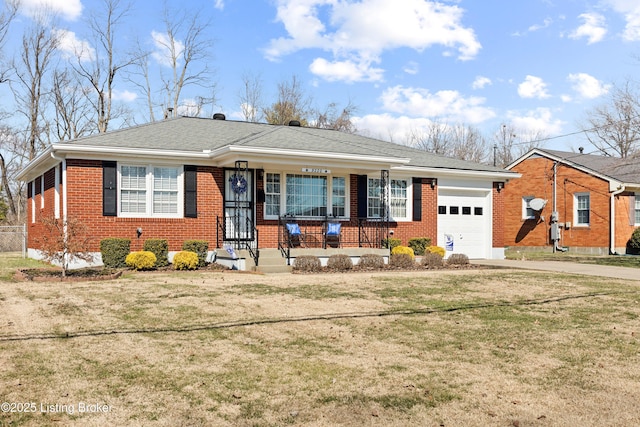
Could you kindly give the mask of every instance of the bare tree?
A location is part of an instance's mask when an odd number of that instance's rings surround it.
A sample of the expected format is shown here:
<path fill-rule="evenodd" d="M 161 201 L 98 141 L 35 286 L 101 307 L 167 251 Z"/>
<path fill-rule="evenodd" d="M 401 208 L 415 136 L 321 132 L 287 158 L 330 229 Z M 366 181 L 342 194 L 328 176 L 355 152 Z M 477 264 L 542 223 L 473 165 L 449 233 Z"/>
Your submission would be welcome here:
<path fill-rule="evenodd" d="M 312 98 L 303 92 L 299 79 L 294 74 L 290 81 L 285 81 L 278 84 L 278 96 L 277 101 L 264 110 L 265 119 L 268 123 L 281 125 L 286 124 L 293 120 L 299 121 L 303 126 L 307 126 L 309 122 L 308 118 L 311 112 L 311 108 Z"/>
<path fill-rule="evenodd" d="M 75 139 L 90 134 L 95 127 L 95 112 L 89 102 L 87 102 L 88 97 L 91 93 L 91 89 L 83 86 L 75 77 L 75 75 L 67 70 L 57 70 L 54 74 L 52 88 L 50 96 L 54 107 L 55 117 L 52 127 L 55 132 L 56 139 L 60 141 Z"/>
<path fill-rule="evenodd" d="M 437 121 L 432 121 L 425 129 L 411 129 L 406 137 L 407 145 L 433 153 L 447 156 L 453 145 L 451 132 L 448 124 Z"/>
<path fill-rule="evenodd" d="M 356 133 L 357 130 L 351 119 L 357 108 L 350 102 L 338 113 L 337 103 L 331 103 L 322 111 L 317 113 L 317 118 L 315 121 L 314 126 L 319 128 L 336 130 L 347 133 Z"/>
<path fill-rule="evenodd" d="M 0 13 L 0 60 L 2 60 L 2 54 L 4 50 L 7 35 L 9 34 L 9 28 L 17 13 L 19 6 L 19 0 L 4 0 L 2 10 Z M 9 67 L 2 66 L 0 69 L 0 83 L 3 83 L 7 81 L 7 75 L 9 71 Z"/>
<path fill-rule="evenodd" d="M 79 220 L 75 218 L 58 219 L 51 216 L 43 218 L 41 222 L 46 232 L 36 238 L 43 256 L 46 261 L 56 263 L 60 265 L 62 269 L 62 277 L 66 277 L 70 263 L 81 260 L 89 262 L 93 261 L 93 255 L 89 250 L 91 244 L 92 238 L 88 231 L 87 227 Z"/>
<path fill-rule="evenodd" d="M 97 128 L 98 132 L 103 133 L 107 131 L 111 120 L 118 116 L 113 107 L 113 90 L 118 72 L 134 63 L 135 57 L 129 54 L 117 55 L 123 49 L 115 45 L 115 36 L 119 27 L 128 14 L 130 8 L 128 4 L 124 4 L 121 0 L 101 0 L 102 9 L 90 17 L 89 24 L 94 40 L 94 49 L 91 53 L 82 51 L 77 52 L 74 68 L 81 77 L 88 82 L 95 96 L 93 102 L 96 113 Z"/>
<path fill-rule="evenodd" d="M 480 163 L 485 162 L 487 159 L 488 151 L 486 141 L 478 129 L 468 125 L 459 124 L 451 128 L 452 138 L 454 142 L 450 155 L 455 158 Z"/>
<path fill-rule="evenodd" d="M 180 12 L 170 9 L 165 3 L 164 16 L 165 32 L 161 34 L 156 34 L 154 38 L 156 45 L 160 47 L 157 57 L 162 65 L 167 65 L 171 71 L 170 75 L 162 77 L 163 85 L 163 92 L 166 99 L 166 106 L 175 117 L 179 112 L 181 95 L 184 88 L 192 85 L 199 86 L 212 95 L 208 96 L 201 96 L 181 110 L 186 115 L 194 115 L 194 110 L 199 114 L 203 106 L 215 102 L 215 85 L 212 81 L 212 73 L 207 64 L 210 57 L 210 48 L 214 42 L 206 35 L 210 27 L 210 22 L 201 20 L 203 15 L 197 12 L 190 14 L 184 11 Z"/>
<path fill-rule="evenodd" d="M 605 155 L 626 158 L 640 151 L 640 104 L 638 91 L 628 79 L 622 86 L 616 86 L 611 93 L 607 104 L 602 105 L 590 111 L 583 127 L 589 141 L 600 151 Z"/>
<path fill-rule="evenodd" d="M 33 159 L 42 147 L 42 126 L 41 115 L 43 110 L 45 77 L 51 64 L 58 42 L 57 38 L 50 30 L 49 19 L 42 17 L 35 21 L 33 27 L 24 34 L 22 42 L 22 48 L 19 62 L 14 62 L 15 73 L 17 77 L 16 84 L 12 84 L 14 95 L 18 102 L 20 111 L 27 118 L 27 145 L 26 149 L 29 154 L 29 159 Z"/>
<path fill-rule="evenodd" d="M 0 126 L 0 167 L 1 185 L 6 197 L 8 207 L 13 219 L 20 223 L 22 213 L 24 213 L 22 193 L 24 189 L 24 183 L 15 179 L 16 174 L 22 169 L 27 161 L 27 154 L 24 149 L 25 145 L 24 140 L 16 130 L 6 126 Z"/>
<path fill-rule="evenodd" d="M 264 116 L 262 96 L 262 80 L 260 76 L 247 73 L 243 73 L 242 78 L 243 87 L 239 92 L 238 96 L 243 117 L 245 121 L 252 122 L 259 122 L 263 120 Z"/>
<path fill-rule="evenodd" d="M 515 129 L 512 124 L 502 124 L 493 135 L 493 166 L 504 167 L 511 163 L 515 158 L 514 152 L 516 137 L 517 137 Z"/>

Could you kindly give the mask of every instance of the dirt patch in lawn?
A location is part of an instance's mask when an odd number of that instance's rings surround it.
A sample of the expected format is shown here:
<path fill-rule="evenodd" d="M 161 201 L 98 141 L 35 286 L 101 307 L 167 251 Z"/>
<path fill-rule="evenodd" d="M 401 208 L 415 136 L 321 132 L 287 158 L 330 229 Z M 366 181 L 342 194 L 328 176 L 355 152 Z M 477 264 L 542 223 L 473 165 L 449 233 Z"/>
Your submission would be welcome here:
<path fill-rule="evenodd" d="M 93 426 L 106 425 L 276 426 L 453 425 L 477 426 L 636 425 L 640 422 L 640 355 L 640 289 L 637 283 L 579 276 L 501 270 L 380 271 L 344 274 L 286 274 L 264 275 L 233 272 L 185 272 L 125 273 L 121 278 L 99 282 L 24 282 L 0 283 L 0 402 L 36 403 L 36 412 L 1 411 L 0 424 Z"/>

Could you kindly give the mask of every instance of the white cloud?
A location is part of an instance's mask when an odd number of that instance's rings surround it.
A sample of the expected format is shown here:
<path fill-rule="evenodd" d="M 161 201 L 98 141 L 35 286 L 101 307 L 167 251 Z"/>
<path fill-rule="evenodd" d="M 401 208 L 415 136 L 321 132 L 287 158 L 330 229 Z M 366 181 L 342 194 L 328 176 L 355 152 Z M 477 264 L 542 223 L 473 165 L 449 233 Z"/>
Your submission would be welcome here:
<path fill-rule="evenodd" d="M 403 67 L 403 71 L 408 74 L 413 75 L 414 75 L 418 74 L 419 70 L 419 65 L 417 62 L 411 61 Z"/>
<path fill-rule="evenodd" d="M 432 121 L 425 118 L 412 118 L 404 115 L 395 117 L 389 114 L 372 114 L 361 117 L 353 117 L 352 121 L 361 135 L 397 143 L 404 143 L 411 132 L 423 128 L 428 128 Z"/>
<path fill-rule="evenodd" d="M 545 20 L 544 18 L 543 24 L 535 24 L 529 27 L 527 31 L 532 32 L 538 31 L 542 29 L 548 28 L 553 22 L 554 21 L 550 18 L 546 18 Z"/>
<path fill-rule="evenodd" d="M 484 105 L 486 99 L 479 97 L 472 97 L 466 98 L 456 91 L 450 90 L 439 91 L 434 94 L 423 88 L 409 88 L 401 86 L 395 86 L 385 90 L 381 97 L 383 108 L 391 112 L 412 116 L 434 118 L 441 118 L 453 122 L 461 122 L 475 124 L 480 123 L 496 116 L 495 112 Z"/>
<path fill-rule="evenodd" d="M 545 82 L 540 78 L 535 76 L 527 75 L 524 82 L 520 83 L 518 87 L 518 94 L 523 98 L 535 98 L 542 99 L 547 98 L 550 96 L 547 92 L 547 86 Z"/>
<path fill-rule="evenodd" d="M 355 63 L 351 60 L 330 62 L 322 58 L 316 58 L 308 68 L 314 74 L 328 81 L 344 81 L 348 83 L 364 81 L 382 81 L 384 71 L 379 68 L 374 68 L 369 64 L 365 62 Z"/>
<path fill-rule="evenodd" d="M 132 102 L 136 100 L 138 96 L 136 93 L 126 90 L 121 91 L 119 90 L 114 90 L 113 95 L 114 99 L 117 100 L 125 102 Z"/>
<path fill-rule="evenodd" d="M 449 55 L 453 49 L 460 60 L 474 59 L 481 47 L 473 30 L 462 25 L 463 10 L 457 6 L 422 0 L 404 0 L 402 7 L 387 0 L 362 0 L 358 2 L 327 0 L 278 0 L 277 20 L 283 23 L 289 36 L 271 40 L 264 52 L 269 60 L 277 60 L 284 56 L 303 49 L 322 49 L 333 54 L 333 60 L 324 60 L 324 64 L 345 62 L 345 58 L 353 63 L 362 65 L 378 63 L 384 51 L 403 47 L 421 51 L 436 45 L 443 46 Z M 344 68 L 336 67 L 337 75 L 331 79 L 344 79 L 357 82 L 358 77 L 367 78 L 378 71 L 363 71 L 361 67 L 355 67 L 353 75 L 343 75 Z M 326 73 L 323 78 L 331 78 Z M 327 67 L 323 67 L 323 71 L 328 71 Z"/>
<path fill-rule="evenodd" d="M 20 5 L 22 13 L 30 17 L 36 17 L 41 14 L 53 13 L 62 17 L 63 19 L 72 21 L 78 19 L 81 15 L 83 7 L 80 0 L 21 0 Z"/>
<path fill-rule="evenodd" d="M 488 85 L 492 84 L 492 80 L 487 77 L 483 76 L 477 76 L 472 84 L 472 88 L 477 90 L 478 89 L 482 89 Z"/>
<path fill-rule="evenodd" d="M 219 10 L 223 10 L 225 5 L 223 0 L 215 0 L 214 3 L 214 8 L 218 9 Z"/>
<path fill-rule="evenodd" d="M 590 44 L 596 43 L 602 41 L 607 32 L 607 29 L 605 25 L 605 17 L 597 13 L 586 13 L 579 15 L 579 18 L 585 22 L 570 34 L 569 37 L 573 39 L 578 39 L 586 37 L 588 41 L 587 43 Z"/>
<path fill-rule="evenodd" d="M 623 38 L 627 41 L 640 41 L 640 5 L 637 0 L 607 0 L 606 2 L 617 12 L 623 14 L 626 21 L 625 31 L 623 33 Z"/>
<path fill-rule="evenodd" d="M 608 93 L 610 85 L 604 84 L 594 77 L 585 73 L 577 73 L 575 74 L 571 74 L 566 78 L 572 84 L 572 88 L 583 98 L 592 99 L 597 98 Z"/>
<path fill-rule="evenodd" d="M 546 108 L 539 108 L 528 112 L 524 115 L 512 112 L 508 114 L 509 121 L 513 126 L 514 128 L 527 134 L 537 134 L 537 133 L 549 135 L 559 134 L 561 133 L 564 122 L 558 119 L 554 119 L 551 109 Z"/>
<path fill-rule="evenodd" d="M 172 66 L 172 57 L 179 58 L 184 48 L 184 44 L 177 40 L 173 39 L 173 46 L 171 41 L 167 34 L 155 31 L 152 31 L 151 35 L 155 46 L 156 50 L 152 52 L 152 56 L 159 64 L 167 66 Z"/>
<path fill-rule="evenodd" d="M 58 38 L 58 48 L 66 59 L 71 59 L 80 58 L 81 62 L 92 61 L 95 57 L 95 50 L 87 41 L 78 39 L 74 32 L 62 29 L 54 30 L 54 36 Z"/>

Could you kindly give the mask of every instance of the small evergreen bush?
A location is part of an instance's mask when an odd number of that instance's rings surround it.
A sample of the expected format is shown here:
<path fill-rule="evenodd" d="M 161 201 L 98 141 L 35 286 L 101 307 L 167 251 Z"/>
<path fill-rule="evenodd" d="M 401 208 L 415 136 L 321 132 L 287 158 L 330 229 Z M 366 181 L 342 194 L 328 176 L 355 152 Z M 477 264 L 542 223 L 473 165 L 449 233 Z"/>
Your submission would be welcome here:
<path fill-rule="evenodd" d="M 327 268 L 331 270 L 344 271 L 351 270 L 353 267 L 353 263 L 351 259 L 348 255 L 344 254 L 334 254 L 329 257 L 327 261 Z"/>
<path fill-rule="evenodd" d="M 358 262 L 358 267 L 366 269 L 379 269 L 384 268 L 385 262 L 384 264 L 384 259 L 381 255 L 375 254 L 363 254 L 360 258 Z"/>
<path fill-rule="evenodd" d="M 431 268 L 439 268 L 443 266 L 443 257 L 437 253 L 427 252 L 423 257 L 421 263 L 424 267 Z"/>
<path fill-rule="evenodd" d="M 300 256 L 295 258 L 294 265 L 294 270 L 308 272 L 314 272 L 321 271 L 322 267 L 320 259 L 316 256 Z"/>
<path fill-rule="evenodd" d="M 392 250 L 396 247 L 402 244 L 401 239 L 397 238 L 388 238 L 383 240 L 383 247 Z"/>
<path fill-rule="evenodd" d="M 179 270 L 196 270 L 199 265 L 199 257 L 197 253 L 190 251 L 181 251 L 176 253 L 173 260 L 174 269 Z"/>
<path fill-rule="evenodd" d="M 432 253 L 437 254 L 442 258 L 444 257 L 446 252 L 444 248 L 437 246 L 430 246 L 426 248 L 427 253 Z"/>
<path fill-rule="evenodd" d="M 431 239 L 426 237 L 416 237 L 414 238 L 410 238 L 408 242 L 408 246 L 414 250 L 414 255 L 424 255 L 426 250 L 431 244 Z"/>
<path fill-rule="evenodd" d="M 156 263 L 155 267 L 163 267 L 169 265 L 168 258 L 168 243 L 166 239 L 149 239 L 144 241 L 143 250 L 146 251 L 153 252 L 156 258 Z"/>
<path fill-rule="evenodd" d="M 198 257 L 198 267 L 204 267 L 206 264 L 206 260 L 207 258 L 209 245 L 207 241 L 203 240 L 188 240 L 183 243 L 182 250 L 196 253 Z"/>
<path fill-rule="evenodd" d="M 155 254 L 149 251 L 139 251 L 128 254 L 125 261 L 127 266 L 136 270 L 150 270 L 154 268 L 157 260 Z"/>
<path fill-rule="evenodd" d="M 415 262 L 413 257 L 407 253 L 397 253 L 391 255 L 389 262 L 390 266 L 400 268 L 411 268 L 415 266 Z"/>
<path fill-rule="evenodd" d="M 410 256 L 413 261 L 415 259 L 415 255 L 413 249 L 409 247 L 405 246 L 395 246 L 391 251 L 391 255 L 402 254 L 406 254 Z"/>
<path fill-rule="evenodd" d="M 468 265 L 469 263 L 469 259 L 467 255 L 463 254 L 451 254 L 447 260 L 447 263 L 451 265 Z"/>
<path fill-rule="evenodd" d="M 633 232 L 627 244 L 628 252 L 631 254 L 640 254 L 640 227 L 637 227 Z"/>
<path fill-rule="evenodd" d="M 130 251 L 130 239 L 120 238 L 106 238 L 100 241 L 100 250 L 103 264 L 105 268 L 122 268 L 127 266 L 126 262 L 126 258 Z"/>

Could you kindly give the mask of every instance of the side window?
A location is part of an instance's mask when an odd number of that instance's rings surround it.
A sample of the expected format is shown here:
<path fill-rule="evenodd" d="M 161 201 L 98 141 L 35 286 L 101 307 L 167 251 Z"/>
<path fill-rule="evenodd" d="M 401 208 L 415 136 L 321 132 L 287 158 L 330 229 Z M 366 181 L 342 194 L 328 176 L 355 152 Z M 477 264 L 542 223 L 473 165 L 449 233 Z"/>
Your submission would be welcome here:
<path fill-rule="evenodd" d="M 530 206 L 530 202 L 534 199 L 534 196 L 524 196 L 522 199 L 522 219 L 535 219 L 535 214 L 533 210 Z"/>

